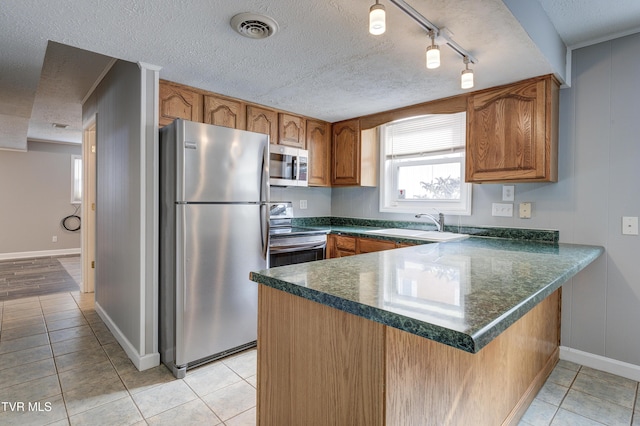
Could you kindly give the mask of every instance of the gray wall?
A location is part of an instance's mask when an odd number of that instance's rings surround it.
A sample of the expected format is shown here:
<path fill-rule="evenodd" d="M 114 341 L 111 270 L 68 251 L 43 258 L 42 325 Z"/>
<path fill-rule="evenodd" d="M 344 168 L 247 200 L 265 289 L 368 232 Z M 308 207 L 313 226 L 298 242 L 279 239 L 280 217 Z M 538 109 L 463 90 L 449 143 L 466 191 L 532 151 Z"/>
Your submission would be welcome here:
<path fill-rule="evenodd" d="M 61 219 L 75 212 L 76 207 L 70 203 L 71 195 L 71 155 L 81 155 L 81 146 L 28 141 L 28 152 L 23 152 L 0 150 L 0 196 L 2 200 L 0 204 L 0 258 L 7 258 L 53 254 L 57 251 L 75 251 L 79 253 L 81 243 L 80 231 L 74 232 L 65 230 L 61 225 Z M 57 236 L 57 243 L 52 242 L 52 236 Z"/>
<path fill-rule="evenodd" d="M 551 229 L 559 229 L 561 242 L 593 244 L 604 246 L 607 253 L 564 286 L 562 316 L 562 345 L 575 349 L 640 366 L 640 339 L 636 330 L 640 320 L 640 237 L 621 235 L 621 216 L 640 216 L 640 102 L 640 86 L 637 82 L 637 72 L 640 68 L 640 33 L 574 51 L 572 65 L 572 88 L 561 89 L 560 111 L 559 183 L 550 184 L 516 184 L 515 204 L 526 201 L 533 202 L 533 217 L 529 219 L 491 217 L 491 203 L 501 201 L 502 185 L 474 185 L 472 216 L 446 217 L 449 224 L 460 224 Z M 378 212 L 378 188 L 333 188 L 331 214 L 336 216 L 414 220 L 410 215 L 386 214 Z"/>
<path fill-rule="evenodd" d="M 97 310 L 138 368 L 143 369 L 158 363 L 157 342 L 157 271 L 157 254 L 157 184 L 155 175 L 157 168 L 154 137 L 158 138 L 154 97 L 157 97 L 157 72 L 155 84 L 149 84 L 148 71 L 132 63 L 118 60 L 83 106 L 83 122 L 88 122 L 96 114 L 97 175 L 96 202 L 96 267 L 95 298 Z"/>
<path fill-rule="evenodd" d="M 317 187 L 300 188 L 294 187 L 271 187 L 271 201 L 292 201 L 294 210 L 294 217 L 322 217 L 331 215 L 331 200 L 332 192 L 331 188 Z M 307 200 L 307 209 L 300 209 L 300 200 Z"/>

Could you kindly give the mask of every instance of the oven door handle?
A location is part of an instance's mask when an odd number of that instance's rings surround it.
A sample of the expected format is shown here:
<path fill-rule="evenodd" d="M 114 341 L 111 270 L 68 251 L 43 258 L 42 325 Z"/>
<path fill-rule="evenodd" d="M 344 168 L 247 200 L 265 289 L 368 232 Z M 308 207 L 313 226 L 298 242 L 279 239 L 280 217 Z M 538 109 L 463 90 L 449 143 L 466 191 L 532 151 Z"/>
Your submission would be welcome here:
<path fill-rule="evenodd" d="M 305 250 L 322 249 L 326 248 L 326 242 L 322 242 L 320 243 L 302 243 L 298 244 L 284 245 L 274 246 L 270 247 L 270 252 L 273 254 L 285 252 Z"/>

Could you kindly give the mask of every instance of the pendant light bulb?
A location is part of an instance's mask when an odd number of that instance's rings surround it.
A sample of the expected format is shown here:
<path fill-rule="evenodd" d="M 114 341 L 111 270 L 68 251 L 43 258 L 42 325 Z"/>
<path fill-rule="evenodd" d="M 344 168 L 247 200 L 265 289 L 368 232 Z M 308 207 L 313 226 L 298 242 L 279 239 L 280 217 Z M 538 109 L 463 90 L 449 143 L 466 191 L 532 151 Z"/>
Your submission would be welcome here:
<path fill-rule="evenodd" d="M 464 59 L 465 67 L 461 74 L 461 89 L 469 89 L 474 87 L 474 77 L 473 70 L 468 68 L 469 59 L 465 55 Z"/>
<path fill-rule="evenodd" d="M 426 67 L 429 69 L 434 69 L 440 67 L 440 51 L 438 45 L 435 44 L 435 36 L 432 31 L 430 33 L 431 41 L 431 45 L 427 47 L 426 52 Z"/>
<path fill-rule="evenodd" d="M 369 30 L 370 34 L 375 35 L 379 35 L 383 34 L 386 30 L 386 16 L 385 7 L 376 0 L 375 4 L 371 6 L 370 10 L 369 19 Z"/>

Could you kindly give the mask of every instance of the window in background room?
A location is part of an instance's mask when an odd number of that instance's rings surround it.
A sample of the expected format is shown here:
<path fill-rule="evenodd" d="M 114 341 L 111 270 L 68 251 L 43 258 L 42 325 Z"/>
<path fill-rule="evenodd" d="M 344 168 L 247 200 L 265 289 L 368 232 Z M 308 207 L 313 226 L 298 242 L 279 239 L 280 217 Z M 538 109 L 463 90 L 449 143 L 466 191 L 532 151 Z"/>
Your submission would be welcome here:
<path fill-rule="evenodd" d="M 82 157 L 78 155 L 72 155 L 71 157 L 72 173 L 71 204 L 80 204 L 82 200 Z"/>
<path fill-rule="evenodd" d="M 471 215 L 471 184 L 465 183 L 465 154 L 466 112 L 451 114 L 435 114 L 403 119 L 381 126 L 379 131 L 381 146 L 380 212 L 423 213 L 433 209 L 446 214 Z"/>

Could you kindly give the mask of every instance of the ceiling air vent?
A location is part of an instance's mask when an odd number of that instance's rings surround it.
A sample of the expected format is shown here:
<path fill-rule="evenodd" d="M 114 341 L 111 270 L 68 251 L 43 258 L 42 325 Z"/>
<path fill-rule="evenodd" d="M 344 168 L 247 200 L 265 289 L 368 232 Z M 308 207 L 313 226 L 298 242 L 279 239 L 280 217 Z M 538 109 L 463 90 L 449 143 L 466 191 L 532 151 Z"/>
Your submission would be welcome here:
<path fill-rule="evenodd" d="M 271 36 L 277 32 L 278 28 L 277 22 L 271 18 L 266 16 L 252 13 L 241 13 L 236 15 L 232 18 L 230 23 L 233 29 L 243 36 L 254 39 L 263 39 Z"/>

